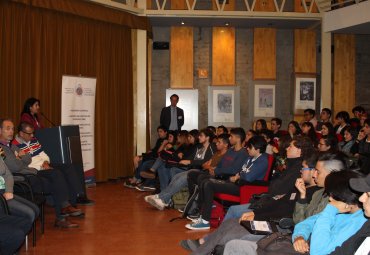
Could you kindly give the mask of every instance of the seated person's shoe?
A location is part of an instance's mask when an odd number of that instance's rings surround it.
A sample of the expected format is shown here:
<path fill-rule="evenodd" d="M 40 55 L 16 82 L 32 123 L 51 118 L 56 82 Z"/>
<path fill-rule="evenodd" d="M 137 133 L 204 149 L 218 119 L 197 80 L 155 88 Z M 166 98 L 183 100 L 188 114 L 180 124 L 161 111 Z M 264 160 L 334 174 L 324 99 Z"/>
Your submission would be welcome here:
<path fill-rule="evenodd" d="M 68 206 L 64 208 L 62 208 L 61 213 L 62 216 L 65 217 L 69 216 L 76 217 L 83 217 L 84 215 L 84 213 L 79 209 L 75 208 L 70 205 L 71 206 Z"/>
<path fill-rule="evenodd" d="M 78 224 L 68 221 L 67 218 L 62 218 L 64 219 L 56 219 L 55 222 L 54 226 L 56 227 L 63 228 L 78 228 L 79 226 Z"/>
<path fill-rule="evenodd" d="M 142 171 L 140 174 L 141 177 L 148 179 L 155 179 L 156 175 L 156 173 L 150 170 L 144 170 L 146 171 Z"/>
<path fill-rule="evenodd" d="M 133 188 L 133 189 L 138 185 L 142 183 L 141 181 L 133 181 L 129 179 L 127 180 L 123 183 L 123 186 L 129 188 Z"/>
<path fill-rule="evenodd" d="M 195 240 L 189 239 L 185 240 L 181 240 L 180 242 L 180 246 L 185 249 L 189 251 L 194 251 L 200 246 L 199 239 L 193 239 Z"/>
<path fill-rule="evenodd" d="M 190 224 L 187 224 L 184 226 L 188 229 L 193 230 L 206 230 L 210 229 L 210 223 L 205 221 L 201 218 L 200 217 L 197 221 Z"/>
<path fill-rule="evenodd" d="M 146 200 L 148 200 L 148 203 L 155 207 L 159 210 L 164 210 L 168 205 L 163 202 L 163 200 L 158 197 L 150 197 Z"/>
<path fill-rule="evenodd" d="M 149 186 L 143 184 L 139 185 L 138 185 L 134 188 L 140 191 L 144 191 L 142 192 L 146 191 L 149 192 L 157 190 L 156 189 L 155 187 Z"/>
<path fill-rule="evenodd" d="M 92 200 L 91 200 L 84 196 L 80 197 L 78 197 L 76 203 L 79 205 L 83 205 L 87 206 L 89 205 L 93 205 L 96 203 Z"/>

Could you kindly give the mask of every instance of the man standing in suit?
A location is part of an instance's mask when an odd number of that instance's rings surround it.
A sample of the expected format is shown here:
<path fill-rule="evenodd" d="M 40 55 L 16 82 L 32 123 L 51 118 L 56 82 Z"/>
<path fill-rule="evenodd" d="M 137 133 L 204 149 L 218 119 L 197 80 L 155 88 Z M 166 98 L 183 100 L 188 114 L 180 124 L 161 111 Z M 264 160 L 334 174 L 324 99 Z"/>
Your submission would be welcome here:
<path fill-rule="evenodd" d="M 182 109 L 176 106 L 179 100 L 179 96 L 175 94 L 174 94 L 170 96 L 171 105 L 163 108 L 161 112 L 160 121 L 161 125 L 165 127 L 169 130 L 178 131 L 180 130 L 184 123 L 184 113 Z"/>

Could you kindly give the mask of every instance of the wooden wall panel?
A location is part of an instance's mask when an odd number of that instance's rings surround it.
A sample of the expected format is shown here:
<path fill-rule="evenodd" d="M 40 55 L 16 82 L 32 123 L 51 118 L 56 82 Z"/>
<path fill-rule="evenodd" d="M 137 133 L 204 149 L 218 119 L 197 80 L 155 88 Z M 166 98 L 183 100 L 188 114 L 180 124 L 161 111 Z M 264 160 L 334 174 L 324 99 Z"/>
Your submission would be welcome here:
<path fill-rule="evenodd" d="M 152 9 L 152 0 L 146 0 L 146 8 L 148 9 Z"/>
<path fill-rule="evenodd" d="M 297 73 L 316 73 L 316 32 L 311 30 L 303 29 L 295 29 L 294 32 L 294 71 Z"/>
<path fill-rule="evenodd" d="M 276 29 L 266 28 L 254 28 L 254 44 L 253 67 L 253 76 L 255 80 L 262 79 L 269 79 L 276 80 Z"/>
<path fill-rule="evenodd" d="M 212 46 L 212 85 L 235 85 L 235 28 L 217 27 L 213 27 Z"/>
<path fill-rule="evenodd" d="M 274 12 L 276 12 L 276 8 L 274 2 L 274 0 L 256 0 L 256 3 L 254 7 L 254 11 Z"/>
<path fill-rule="evenodd" d="M 355 36 L 353 35 L 336 34 L 334 37 L 334 96 L 333 100 L 334 104 L 334 111 L 335 115 L 338 111 L 347 111 L 350 113 L 352 108 L 355 104 L 355 61 Z"/>
<path fill-rule="evenodd" d="M 171 0 L 171 9 L 174 10 L 183 10 L 187 9 L 186 1 L 184 0 Z"/>
<path fill-rule="evenodd" d="M 224 11 L 231 11 L 235 10 L 235 0 L 227 0 L 229 1 L 225 4 Z M 212 0 L 212 4 L 213 10 L 217 10 L 217 6 L 215 0 Z M 222 6 L 223 0 L 217 0 L 219 1 L 220 9 Z"/>
<path fill-rule="evenodd" d="M 294 5 L 294 11 L 297 12 L 305 12 L 305 10 L 303 4 L 302 5 L 302 0 L 295 0 Z M 316 2 L 314 2 L 312 7 L 312 11 L 310 12 L 315 13 L 319 12 L 318 11 L 318 8 L 316 4 Z M 313 0 L 305 0 L 306 2 L 307 8 L 308 10 L 310 9 L 311 1 Z"/>
<path fill-rule="evenodd" d="M 170 57 L 170 84 L 171 88 L 193 88 L 193 27 L 171 27 Z"/>

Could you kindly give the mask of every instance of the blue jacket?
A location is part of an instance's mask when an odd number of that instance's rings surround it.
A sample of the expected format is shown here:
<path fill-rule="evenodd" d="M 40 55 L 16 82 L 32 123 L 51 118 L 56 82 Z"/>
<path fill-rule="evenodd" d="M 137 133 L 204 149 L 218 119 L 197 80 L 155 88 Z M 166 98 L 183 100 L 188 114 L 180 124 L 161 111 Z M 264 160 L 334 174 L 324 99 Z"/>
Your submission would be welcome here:
<path fill-rule="evenodd" d="M 296 225 L 294 231 L 292 238 L 293 242 L 296 237 L 301 236 L 307 241 L 311 235 L 310 244 L 310 254 L 315 255 L 322 255 L 331 253 L 338 246 L 339 246 L 358 231 L 366 221 L 366 219 L 361 209 L 352 214 L 347 214 L 339 213 L 338 209 L 329 203 L 324 210 L 320 213 L 310 217 Z"/>
<path fill-rule="evenodd" d="M 256 180 L 263 180 L 264 177 L 266 173 L 268 166 L 268 156 L 266 153 L 262 153 L 257 159 L 253 160 L 253 157 L 248 157 L 248 158 L 244 163 L 240 172 L 240 179 L 248 182 L 252 182 Z"/>

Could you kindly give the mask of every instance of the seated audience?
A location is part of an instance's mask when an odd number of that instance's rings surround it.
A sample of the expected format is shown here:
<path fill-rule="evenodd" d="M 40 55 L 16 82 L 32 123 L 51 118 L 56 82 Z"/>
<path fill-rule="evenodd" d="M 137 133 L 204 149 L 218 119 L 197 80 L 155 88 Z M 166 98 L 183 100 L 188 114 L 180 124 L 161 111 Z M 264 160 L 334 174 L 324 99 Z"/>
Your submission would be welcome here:
<path fill-rule="evenodd" d="M 307 253 L 320 255 L 328 254 L 352 235 L 358 231 L 366 221 L 363 213 L 359 206 L 359 194 L 350 189 L 349 184 L 349 179 L 358 176 L 357 173 L 350 171 L 333 172 L 326 178 L 325 183 L 326 191 L 329 197 L 329 203 L 323 211 L 306 219 L 295 226 L 292 239 L 293 241 L 292 249 L 300 253 Z M 256 250 L 257 248 L 256 242 L 259 238 L 255 236 L 255 240 L 233 240 L 227 243 L 223 254 L 257 254 Z"/>
<path fill-rule="evenodd" d="M 292 139 L 293 138 L 296 136 L 301 135 L 302 132 L 300 127 L 298 123 L 299 122 L 294 121 L 290 121 L 292 122 L 289 122 L 288 127 L 288 133 Z"/>
<path fill-rule="evenodd" d="M 281 174 L 286 168 L 286 164 L 287 154 L 286 156 L 287 148 L 289 147 L 292 140 L 292 138 L 288 135 L 286 135 L 279 139 L 278 144 L 277 152 L 274 151 L 274 156 L 275 162 L 272 175 L 272 179 L 273 179 Z"/>
<path fill-rule="evenodd" d="M 21 114 L 21 118 L 20 121 L 22 122 L 26 122 L 30 124 L 34 127 L 35 130 L 39 129 L 44 128 L 43 122 L 42 124 L 39 114 L 40 106 L 40 100 L 32 97 L 26 100 Z"/>
<path fill-rule="evenodd" d="M 63 174 L 60 170 L 54 169 L 37 170 L 28 166 L 32 161 L 31 155 L 21 150 L 10 142 L 14 139 L 14 125 L 12 121 L 8 119 L 0 120 L 0 146 L 3 150 L 6 157 L 4 161 L 10 171 L 14 174 L 28 175 L 26 178 L 28 179 L 35 193 L 42 193 L 51 194 L 54 204 L 56 217 L 55 224 L 56 227 L 67 228 L 73 228 L 78 227 L 78 224 L 67 221 L 67 216 L 81 216 L 83 215 L 82 211 L 73 207 L 69 201 L 69 189 Z"/>
<path fill-rule="evenodd" d="M 79 198 L 85 197 L 83 184 L 77 175 L 76 169 L 70 164 L 60 164 L 56 165 L 51 163 L 49 157 L 44 151 L 41 145 L 38 141 L 34 136 L 34 130 L 31 124 L 25 122 L 21 122 L 18 127 L 18 133 L 12 143 L 17 146 L 20 150 L 20 152 L 31 155 L 31 162 L 28 167 L 39 170 L 59 169 L 63 174 L 67 184 L 70 192 L 70 196 L 69 196 L 71 204 L 75 207 L 80 202 Z M 83 204 L 92 204 L 87 202 Z"/>
<path fill-rule="evenodd" d="M 312 123 L 310 122 L 303 122 L 302 125 L 302 135 L 309 137 L 313 143 L 315 147 L 316 147 L 318 143 L 317 138 L 316 132 L 314 127 Z"/>
<path fill-rule="evenodd" d="M 259 135 L 263 137 L 267 143 L 266 151 L 265 152 L 270 155 L 274 155 L 273 154 L 279 151 L 278 150 L 277 148 L 274 148 L 273 133 L 272 131 L 267 129 L 264 129 L 260 131 Z"/>
<path fill-rule="evenodd" d="M 187 178 L 188 172 L 182 172 L 175 175 L 172 179 L 170 183 L 165 190 L 161 191 L 159 194 L 146 196 L 144 200 L 153 206 L 162 211 L 170 202 L 173 195 L 178 192 L 183 188 L 187 186 Z M 221 134 L 217 139 L 216 145 L 217 151 L 212 157 L 209 161 L 205 162 L 202 166 L 202 170 L 194 169 L 188 171 L 202 172 L 207 175 L 214 176 L 214 170 L 217 165 L 221 160 L 226 153 L 230 145 L 229 138 L 229 134 Z"/>
<path fill-rule="evenodd" d="M 366 119 L 364 123 L 365 123 L 363 128 L 359 134 L 356 141 L 358 148 L 358 158 L 359 156 L 358 163 L 362 171 L 365 175 L 370 173 L 370 119 Z"/>
<path fill-rule="evenodd" d="M 155 179 L 157 170 L 161 167 L 164 166 L 170 162 L 173 164 L 180 162 L 184 158 L 190 157 L 193 152 L 193 148 L 188 146 L 188 133 L 186 130 L 182 130 L 177 133 L 176 144 L 173 146 L 167 146 L 159 152 L 159 157 L 155 161 L 151 167 L 147 170 L 141 172 L 141 177 L 148 179 Z M 136 189 L 140 191 L 150 191 L 155 190 L 155 187 L 149 185 L 144 187 L 144 185 L 136 185 Z M 169 141 L 172 141 L 173 139 L 172 131 L 169 131 Z M 172 144 L 171 142 L 166 145 Z"/>
<path fill-rule="evenodd" d="M 351 148 L 354 147 L 355 142 L 358 135 L 358 133 L 357 128 L 349 127 L 345 127 L 344 132 L 344 140 L 338 144 L 338 146 L 339 150 L 346 154 L 347 156 L 352 157 L 353 157 L 354 151 L 355 150 Z"/>
<path fill-rule="evenodd" d="M 134 160 L 134 164 L 135 174 L 133 178 L 131 178 L 124 182 L 124 186 L 128 187 L 129 188 L 134 188 L 138 185 L 142 183 L 142 180 L 140 174 L 143 171 L 149 169 L 154 162 L 155 160 L 158 156 L 158 152 L 160 148 L 167 136 L 167 130 L 164 126 L 159 126 L 157 129 L 158 138 L 154 147 L 150 150 L 148 152 L 144 153 L 140 156 L 135 156 L 133 162 Z"/>
<path fill-rule="evenodd" d="M 228 134 L 228 129 L 224 126 L 222 125 L 217 127 L 216 135 L 218 136 L 222 134 Z"/>
<path fill-rule="evenodd" d="M 266 146 L 267 144 L 264 138 L 260 136 L 254 136 L 248 142 L 247 149 L 249 156 L 244 162 L 240 170 L 229 174 L 233 175 L 227 178 L 217 179 L 217 172 L 216 175 L 216 179 L 205 180 L 200 191 L 201 216 L 197 221 L 191 224 L 187 224 L 186 228 L 193 230 L 206 229 L 210 229 L 210 219 L 213 201 L 213 194 L 219 192 L 234 195 L 240 195 L 240 188 L 238 184 L 252 182 L 256 180 L 262 180 L 266 173 L 268 166 L 268 158 L 265 152 Z"/>
<path fill-rule="evenodd" d="M 222 176 L 230 176 L 236 174 L 241 168 L 244 162 L 247 157 L 247 153 L 242 145 L 246 137 L 244 129 L 240 128 L 233 128 L 230 132 L 230 143 L 232 147 L 228 150 L 221 160 L 217 165 L 212 171 L 215 175 Z M 199 189 L 202 185 L 202 182 L 209 179 L 212 175 L 208 172 L 196 171 L 189 171 L 187 178 L 188 178 L 188 184 L 189 194 L 194 194 L 196 185 Z"/>
<path fill-rule="evenodd" d="M 9 208 L 10 214 L 24 219 L 27 221 L 27 225 L 31 225 L 39 215 L 39 210 L 38 206 L 31 202 L 21 197 L 14 194 L 13 190 L 14 182 L 13 177 L 11 173 L 1 157 L 0 158 L 0 196 L 2 195 L 6 200 Z M 2 149 L 0 147 L 0 155 Z"/>
<path fill-rule="evenodd" d="M 342 137 L 344 137 L 344 127 L 349 126 L 349 123 L 350 117 L 347 111 L 341 111 L 337 113 L 335 118 L 336 124 L 334 128 L 337 135 L 339 135 Z"/>
<path fill-rule="evenodd" d="M 308 252 L 312 254 L 328 254 L 359 230 L 366 221 L 363 212 L 360 207 L 359 194 L 350 189 L 349 184 L 349 179 L 358 177 L 359 175 L 351 171 L 340 171 L 342 172 L 332 173 L 325 179 L 325 188 L 329 198 L 329 203 L 321 213 L 312 216 L 301 222 L 295 226 L 292 238 L 295 250 L 301 253 Z"/>
<path fill-rule="evenodd" d="M 352 110 L 354 117 L 349 120 L 349 123 L 351 127 L 358 128 L 361 126 L 361 121 L 360 121 L 362 116 L 365 115 L 366 115 L 366 113 L 365 109 L 361 106 L 355 106 Z"/>
<path fill-rule="evenodd" d="M 304 122 L 311 122 L 314 127 L 315 129 L 317 125 L 317 120 L 315 114 L 316 116 L 316 111 L 312 109 L 309 108 L 304 110 Z"/>
<path fill-rule="evenodd" d="M 267 125 L 266 120 L 262 119 L 258 119 L 256 122 L 255 126 L 255 130 L 258 134 L 261 130 L 266 129 L 267 129 Z"/>
<path fill-rule="evenodd" d="M 336 136 L 335 130 L 333 125 L 329 122 L 326 122 L 322 124 L 321 135 L 321 137 L 334 136 Z"/>
<path fill-rule="evenodd" d="M 211 158 L 216 151 L 215 145 L 212 143 L 213 139 L 213 132 L 209 129 L 205 129 L 200 131 L 199 140 L 199 144 L 196 150 L 194 150 L 193 154 L 187 158 L 180 160 L 179 163 L 172 167 L 171 165 L 163 165 L 158 168 L 157 171 L 159 179 L 161 191 L 166 189 L 170 182 L 173 177 L 177 174 L 188 170 L 189 169 L 201 169 L 202 164 L 211 159 Z"/>
<path fill-rule="evenodd" d="M 339 247 L 337 247 L 330 255 L 344 255 L 353 254 L 357 255 L 368 254 L 370 253 L 370 219 L 369 221 L 370 215 L 370 174 L 366 177 L 362 178 L 354 178 L 350 179 L 350 188 L 358 192 L 363 192 L 359 200 L 362 204 L 365 216 L 368 218 L 365 224 L 361 228 L 361 229 L 348 239 Z"/>
<path fill-rule="evenodd" d="M 280 217 L 290 210 L 286 208 L 281 212 L 269 212 L 271 204 L 275 204 L 275 200 L 280 201 L 286 201 L 282 198 L 285 196 L 290 199 L 290 194 L 297 193 L 295 186 L 297 178 L 299 177 L 302 170 L 303 160 L 307 158 L 307 162 L 310 166 L 314 165 L 315 157 L 311 157 L 314 152 L 311 141 L 305 137 L 297 137 L 297 140 L 292 141 L 291 146 L 287 149 L 288 159 L 288 167 L 285 173 L 277 180 L 272 181 L 269 186 L 269 192 L 262 197 L 264 203 L 256 211 L 259 215 L 269 217 Z M 238 223 L 238 219 L 243 216 L 246 217 L 255 217 L 250 208 L 250 204 L 231 206 L 225 217 L 223 222 L 219 228 L 207 237 L 196 240 L 185 240 L 181 242 L 181 245 L 194 251 L 192 254 L 208 254 L 217 245 L 224 245 L 226 242 L 235 238 L 240 238 L 248 234 Z M 284 206 L 283 207 L 290 207 L 284 202 L 283 202 Z M 292 206 L 289 213 L 293 213 L 293 208 Z M 286 173 L 292 173 L 293 178 Z M 307 174 L 310 175 L 315 174 L 311 172 Z"/>
<path fill-rule="evenodd" d="M 319 140 L 318 147 L 319 151 L 322 152 L 328 152 L 335 153 L 338 149 L 338 141 L 336 136 L 326 136 L 328 137 L 323 137 Z"/>
<path fill-rule="evenodd" d="M 322 124 L 325 123 L 329 123 L 331 122 L 331 118 L 332 112 L 329 108 L 324 108 L 321 110 L 320 117 L 320 122 L 318 122 L 316 127 L 316 131 L 320 132 L 322 128 Z"/>
<path fill-rule="evenodd" d="M 281 131 L 280 129 L 282 125 L 282 120 L 279 118 L 272 118 L 271 121 L 271 131 L 272 131 L 274 135 L 274 139 L 279 139 L 284 135 L 286 135 L 286 132 Z"/>

